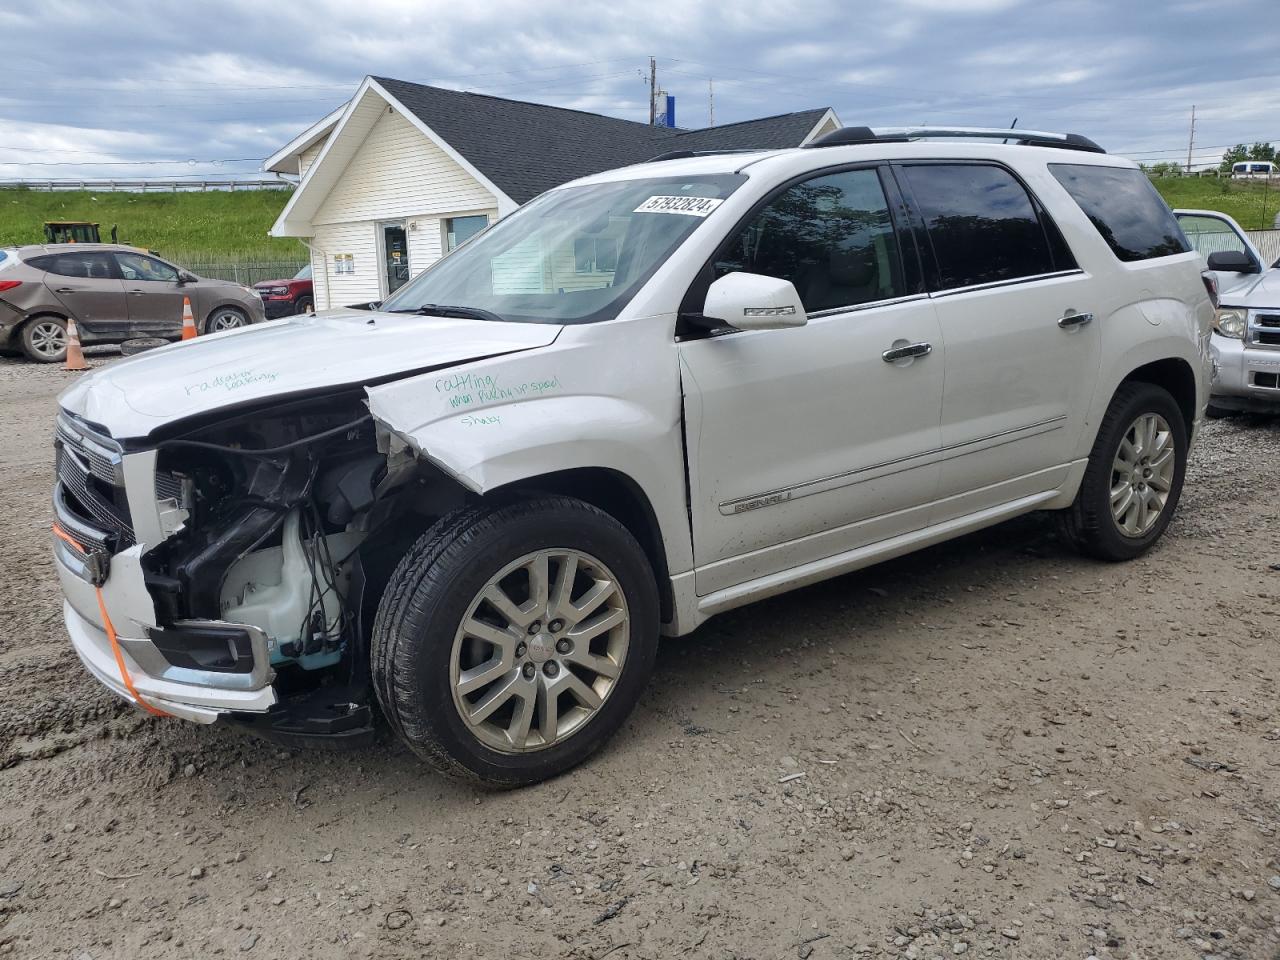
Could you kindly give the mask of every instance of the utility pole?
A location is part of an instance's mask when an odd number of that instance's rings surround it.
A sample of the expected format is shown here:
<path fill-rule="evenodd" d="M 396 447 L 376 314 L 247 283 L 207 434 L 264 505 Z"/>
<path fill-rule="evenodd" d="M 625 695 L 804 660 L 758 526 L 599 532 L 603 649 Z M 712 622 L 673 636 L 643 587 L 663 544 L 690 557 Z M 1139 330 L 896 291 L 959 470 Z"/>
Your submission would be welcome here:
<path fill-rule="evenodd" d="M 657 90 L 656 79 L 656 59 L 650 56 L 649 97 L 649 123 L 651 126 L 655 125 L 656 119 L 656 94 Z"/>
<path fill-rule="evenodd" d="M 713 80 L 708 77 L 708 127 L 714 127 L 714 95 Z"/>
<path fill-rule="evenodd" d="M 1186 172 L 1189 176 L 1191 174 L 1195 127 L 1195 105 L 1193 105 L 1191 111 L 1191 115 L 1189 139 Z"/>

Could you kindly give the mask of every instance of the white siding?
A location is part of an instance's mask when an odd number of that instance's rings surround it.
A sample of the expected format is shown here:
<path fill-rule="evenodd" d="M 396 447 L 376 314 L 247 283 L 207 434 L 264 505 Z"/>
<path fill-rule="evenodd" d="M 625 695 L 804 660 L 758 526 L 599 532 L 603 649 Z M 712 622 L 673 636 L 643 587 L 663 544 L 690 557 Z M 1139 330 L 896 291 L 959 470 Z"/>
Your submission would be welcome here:
<path fill-rule="evenodd" d="M 298 160 L 299 166 L 298 172 L 300 177 L 305 175 L 325 144 L 326 140 L 322 140 L 301 153 Z"/>
<path fill-rule="evenodd" d="M 497 199 L 458 164 L 399 113 L 383 112 L 353 157 L 337 184 L 320 206 L 312 220 L 315 225 L 404 218 L 407 214 L 434 215 L 484 211 L 497 208 Z"/>
<path fill-rule="evenodd" d="M 317 225 L 316 234 L 312 241 L 313 249 L 312 261 L 315 304 L 317 310 L 380 299 L 380 268 L 376 235 L 376 225 L 370 221 L 343 224 Z M 336 274 L 334 257 L 339 254 L 352 254 L 355 272 L 351 274 Z"/>

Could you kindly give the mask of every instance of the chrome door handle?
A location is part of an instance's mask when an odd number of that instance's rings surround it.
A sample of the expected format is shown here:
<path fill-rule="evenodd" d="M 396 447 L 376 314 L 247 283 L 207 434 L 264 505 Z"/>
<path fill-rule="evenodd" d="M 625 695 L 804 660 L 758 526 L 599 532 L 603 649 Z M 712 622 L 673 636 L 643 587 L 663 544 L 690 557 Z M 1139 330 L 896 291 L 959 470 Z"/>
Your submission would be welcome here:
<path fill-rule="evenodd" d="M 917 342 L 905 346 L 892 348 L 882 352 L 882 359 L 888 363 L 892 363 L 903 360 L 928 356 L 932 350 L 932 345 L 927 342 Z"/>
<path fill-rule="evenodd" d="M 1065 329 L 1069 329 L 1086 325 L 1090 323 L 1094 318 L 1092 313 L 1085 313 L 1069 312 L 1057 321 L 1059 327 Z"/>
<path fill-rule="evenodd" d="M 68 293 L 77 292 L 82 288 L 70 287 L 59 287 L 54 290 L 55 293 Z"/>

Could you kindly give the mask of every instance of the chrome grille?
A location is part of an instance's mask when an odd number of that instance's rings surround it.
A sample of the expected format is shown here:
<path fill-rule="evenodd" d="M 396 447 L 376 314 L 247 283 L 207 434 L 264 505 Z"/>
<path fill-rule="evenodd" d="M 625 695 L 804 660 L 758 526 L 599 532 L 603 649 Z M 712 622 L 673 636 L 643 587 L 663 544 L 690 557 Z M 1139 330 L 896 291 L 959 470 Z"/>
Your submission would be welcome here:
<path fill-rule="evenodd" d="M 55 433 L 55 469 L 58 482 L 64 495 L 64 505 L 77 520 L 113 539 L 119 549 L 131 546 L 135 541 L 122 483 L 122 455 L 112 441 L 83 427 L 61 415 Z"/>
<path fill-rule="evenodd" d="M 1271 348 L 1280 348 L 1280 314 L 1255 312 L 1249 325 L 1249 340 L 1256 345 Z"/>

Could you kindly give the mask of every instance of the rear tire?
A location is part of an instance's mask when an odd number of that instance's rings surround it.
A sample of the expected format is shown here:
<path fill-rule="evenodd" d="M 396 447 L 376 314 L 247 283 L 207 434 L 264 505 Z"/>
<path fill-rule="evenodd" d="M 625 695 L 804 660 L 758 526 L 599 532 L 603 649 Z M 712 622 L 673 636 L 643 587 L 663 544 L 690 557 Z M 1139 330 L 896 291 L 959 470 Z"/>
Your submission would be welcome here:
<path fill-rule="evenodd" d="M 65 361 L 67 344 L 67 322 L 59 317 L 49 315 L 32 318 L 22 327 L 21 342 L 23 351 L 27 358 L 37 363 L 56 363 Z"/>
<path fill-rule="evenodd" d="M 1184 480 L 1188 445 L 1187 428 L 1177 403 L 1164 388 L 1144 382 L 1126 382 L 1117 390 L 1100 426 L 1075 503 L 1058 515 L 1061 537 L 1081 553 L 1103 560 L 1118 561 L 1133 559 L 1149 550 L 1165 531 L 1176 508 Z"/>
<path fill-rule="evenodd" d="M 448 776 L 507 788 L 531 784 L 566 771 L 589 757 L 620 727 L 637 702 L 652 669 L 658 641 L 659 609 L 655 577 L 642 549 L 626 528 L 601 510 L 569 497 L 548 496 L 504 505 L 471 507 L 441 519 L 420 537 L 392 574 L 374 622 L 371 653 L 374 688 L 392 729 L 421 759 Z M 510 616 L 486 599 L 496 590 Z"/>

